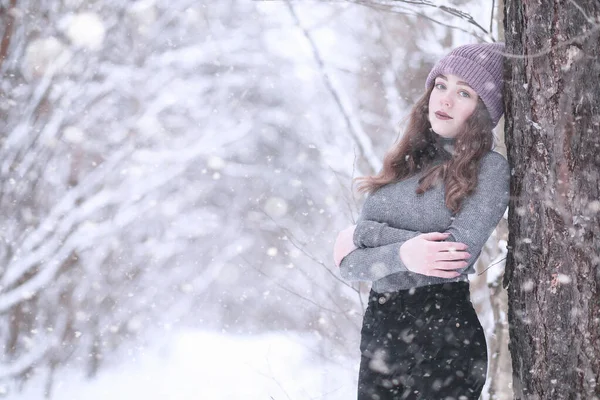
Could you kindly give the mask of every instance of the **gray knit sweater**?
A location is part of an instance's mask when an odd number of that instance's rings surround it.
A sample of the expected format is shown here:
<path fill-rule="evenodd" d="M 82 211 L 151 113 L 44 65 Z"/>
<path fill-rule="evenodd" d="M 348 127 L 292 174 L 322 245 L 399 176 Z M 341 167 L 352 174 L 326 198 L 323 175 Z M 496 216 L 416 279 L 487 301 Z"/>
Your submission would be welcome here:
<path fill-rule="evenodd" d="M 445 204 L 444 184 L 440 183 L 420 196 L 415 192 L 422 173 L 401 181 L 386 185 L 367 197 L 358 220 L 353 240 L 358 248 L 347 255 L 341 262 L 340 271 L 342 278 L 351 281 L 373 281 L 372 289 L 378 293 L 387 292 L 434 284 L 467 280 L 467 274 L 474 273 L 474 265 L 485 243 L 504 214 L 509 201 L 509 180 L 510 174 L 508 162 L 501 154 L 491 151 L 481 159 L 476 190 L 467 198 L 463 200 L 461 209 L 454 217 Z M 468 245 L 468 251 L 472 256 L 467 260 L 468 264 L 461 272 L 460 276 L 448 279 L 428 276 L 408 271 L 399 256 L 400 246 L 406 241 L 420 234 L 431 232 L 450 232 L 446 241 L 464 243 Z"/>

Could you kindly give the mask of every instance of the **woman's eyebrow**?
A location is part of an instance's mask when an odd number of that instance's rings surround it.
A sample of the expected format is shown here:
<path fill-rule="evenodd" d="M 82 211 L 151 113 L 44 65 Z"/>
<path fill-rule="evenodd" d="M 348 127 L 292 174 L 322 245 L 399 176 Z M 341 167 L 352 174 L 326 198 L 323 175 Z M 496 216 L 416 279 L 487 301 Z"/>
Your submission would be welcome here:
<path fill-rule="evenodd" d="M 460 85 L 466 86 L 470 88 L 472 87 L 467 83 L 463 81 L 458 81 L 457 84 Z M 443 79 L 447 81 L 448 81 L 447 77 L 441 74 L 437 76 Z"/>

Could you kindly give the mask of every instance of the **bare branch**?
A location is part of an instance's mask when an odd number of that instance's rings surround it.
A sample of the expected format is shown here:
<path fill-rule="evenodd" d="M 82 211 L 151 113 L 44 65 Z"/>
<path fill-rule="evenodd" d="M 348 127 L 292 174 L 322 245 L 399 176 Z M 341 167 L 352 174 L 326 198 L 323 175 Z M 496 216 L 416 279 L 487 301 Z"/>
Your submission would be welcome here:
<path fill-rule="evenodd" d="M 376 170 L 380 168 L 381 164 L 380 160 L 374 152 L 372 143 L 369 137 L 363 130 L 359 121 L 353 116 L 353 112 L 350 108 L 350 104 L 342 100 L 341 90 L 335 87 L 330 76 L 327 72 L 325 63 L 313 39 L 308 30 L 303 27 L 290 1 L 287 0 L 286 3 L 295 22 L 306 38 L 312 50 L 314 58 L 320 69 L 326 86 L 332 95 L 338 108 L 343 116 L 349 131 L 355 142 L 359 148 L 361 153 Z"/>
<path fill-rule="evenodd" d="M 413 1 L 409 0 L 346 0 L 352 3 L 383 11 L 411 15 L 426 19 L 437 24 L 453 29 L 459 30 L 466 33 L 470 33 L 482 41 L 483 38 L 463 28 L 447 24 L 431 17 L 421 12 L 416 11 L 414 8 L 419 7 L 434 8 L 465 21 L 469 24 L 474 26 L 477 30 L 484 34 L 488 39 L 493 40 L 491 36 L 491 30 L 489 31 L 484 28 L 468 13 L 455 8 L 443 5 L 438 5 L 430 1 L 424 0 Z"/>
<path fill-rule="evenodd" d="M 281 289 L 308 302 L 312 304 L 318 308 L 335 314 L 345 314 L 343 310 L 337 311 L 323 306 L 304 296 L 303 296 L 296 292 L 284 286 L 275 280 L 274 279 L 274 284 Z M 266 276 L 264 277 L 272 278 L 271 276 L 251 264 L 244 256 L 240 255 L 240 258 L 242 258 L 248 266 L 260 274 Z"/>

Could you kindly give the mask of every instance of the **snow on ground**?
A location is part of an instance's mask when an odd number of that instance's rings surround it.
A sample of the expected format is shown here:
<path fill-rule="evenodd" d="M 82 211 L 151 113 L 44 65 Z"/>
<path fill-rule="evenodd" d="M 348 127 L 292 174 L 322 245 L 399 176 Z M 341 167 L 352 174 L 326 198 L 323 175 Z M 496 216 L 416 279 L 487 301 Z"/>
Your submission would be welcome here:
<path fill-rule="evenodd" d="M 254 336 L 237 336 L 198 331 L 184 331 L 173 335 L 172 341 L 166 346 L 156 346 L 130 358 L 118 367 L 102 369 L 94 380 L 85 380 L 80 371 L 64 371 L 57 376 L 52 399 L 61 400 L 155 400 L 185 400 L 192 399 L 231 400 L 240 399 L 249 400 L 310 399 L 345 400 L 355 398 L 358 355 L 355 360 L 325 360 L 313 351 L 319 347 L 316 338 L 283 333 Z M 7 396 L 8 400 L 42 400 L 43 383 L 33 381 L 23 393 Z"/>

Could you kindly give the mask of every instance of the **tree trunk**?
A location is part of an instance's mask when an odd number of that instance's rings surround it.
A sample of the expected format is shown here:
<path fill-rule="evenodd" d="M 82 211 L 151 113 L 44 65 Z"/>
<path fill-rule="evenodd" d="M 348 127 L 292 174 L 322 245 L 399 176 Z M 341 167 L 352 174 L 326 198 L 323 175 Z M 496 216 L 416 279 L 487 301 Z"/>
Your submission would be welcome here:
<path fill-rule="evenodd" d="M 506 119 L 505 134 L 509 161 L 513 168 L 509 214 L 509 247 L 504 284 L 508 287 L 510 336 L 515 399 L 600 399 L 598 382 L 600 371 L 600 133 L 600 2 L 595 0 L 525 2 L 505 0 L 505 36 L 507 53 L 518 56 L 509 58 L 506 73 Z"/>

